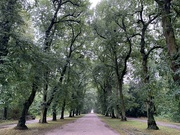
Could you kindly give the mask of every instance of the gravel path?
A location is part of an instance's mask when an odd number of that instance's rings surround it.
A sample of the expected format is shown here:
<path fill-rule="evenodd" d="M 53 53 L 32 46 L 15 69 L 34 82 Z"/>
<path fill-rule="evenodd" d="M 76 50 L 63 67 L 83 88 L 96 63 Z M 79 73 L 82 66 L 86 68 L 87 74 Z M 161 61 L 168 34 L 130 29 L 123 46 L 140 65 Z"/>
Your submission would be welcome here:
<path fill-rule="evenodd" d="M 88 114 L 81 118 L 80 118 L 73 123 L 70 123 L 54 130 L 48 132 L 43 135 L 119 135 L 119 134 L 111 129 L 96 116 L 96 114 Z"/>

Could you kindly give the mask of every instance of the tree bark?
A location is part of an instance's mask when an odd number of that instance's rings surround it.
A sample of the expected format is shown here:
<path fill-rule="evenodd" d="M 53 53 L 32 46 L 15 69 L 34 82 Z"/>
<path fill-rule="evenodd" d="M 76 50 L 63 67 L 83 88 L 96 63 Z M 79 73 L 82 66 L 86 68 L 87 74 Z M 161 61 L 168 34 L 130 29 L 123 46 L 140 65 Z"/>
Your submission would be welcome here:
<path fill-rule="evenodd" d="M 53 117 L 52 121 L 57 121 L 57 117 L 56 110 L 53 110 Z"/>
<path fill-rule="evenodd" d="M 79 112 L 77 108 L 76 110 L 76 116 L 78 116 L 78 112 Z"/>
<path fill-rule="evenodd" d="M 3 119 L 6 120 L 7 120 L 8 108 L 6 105 L 4 108 L 3 115 Z"/>
<path fill-rule="evenodd" d="M 45 86 L 43 96 L 43 103 L 41 105 L 41 117 L 39 121 L 39 123 L 47 123 L 47 113 L 49 105 L 48 103 L 47 105 L 47 98 L 48 84 L 48 76 L 47 78 L 48 73 L 45 73 L 45 81 L 46 79 Z"/>
<path fill-rule="evenodd" d="M 47 123 L 47 113 L 48 109 L 46 104 L 44 104 L 43 106 L 42 104 L 41 115 L 41 119 L 40 117 L 39 123 Z"/>
<path fill-rule="evenodd" d="M 141 34 L 141 38 L 140 45 L 141 46 L 140 51 L 142 59 L 142 69 L 143 75 L 142 77 L 144 85 L 147 85 L 149 83 L 148 64 L 148 60 L 149 54 L 155 49 L 160 47 L 154 47 L 149 50 L 147 48 L 148 52 L 144 51 L 147 49 L 145 47 L 146 43 L 145 41 L 146 33 L 148 26 L 159 16 L 157 15 L 152 18 L 151 18 L 146 22 L 143 17 L 144 7 L 143 3 L 141 3 L 141 11 L 139 12 L 140 18 L 139 22 L 142 24 Z M 152 95 L 151 92 L 153 90 L 148 90 L 147 101 L 147 119 L 148 117 L 147 124 L 147 129 L 156 129 L 154 130 L 160 129 L 157 126 L 156 121 L 155 123 L 154 115 L 153 111 L 150 111 L 155 108 L 150 108 L 153 106 L 149 103 L 151 102 L 148 102 Z"/>
<path fill-rule="evenodd" d="M 111 118 L 116 118 L 115 115 L 113 107 L 111 110 Z"/>
<path fill-rule="evenodd" d="M 72 117 L 76 116 L 75 115 L 75 111 L 73 109 L 72 113 L 73 111 Z"/>
<path fill-rule="evenodd" d="M 126 121 L 127 119 L 126 118 L 125 109 L 124 98 L 122 90 L 123 80 L 123 78 L 125 74 L 123 74 L 124 69 L 121 74 L 120 76 L 120 74 L 118 61 L 117 54 L 116 50 L 114 50 L 115 60 L 115 69 L 118 82 L 118 87 L 121 103 L 121 119 L 122 121 Z"/>
<path fill-rule="evenodd" d="M 155 107 L 152 99 L 152 95 L 151 90 L 148 90 L 147 105 L 147 119 L 148 117 L 147 124 L 147 129 L 152 129 L 157 130 L 159 129 L 154 118 L 154 110 L 153 112 L 154 107 Z M 145 54 L 145 50 L 141 50 L 141 53 L 143 61 L 142 63 L 143 69 L 143 75 L 144 75 L 143 77 L 144 81 L 144 85 L 147 85 L 149 82 L 148 68 L 147 63 L 148 65 L 148 55 Z M 145 43 L 144 41 L 141 42 Z"/>
<path fill-rule="evenodd" d="M 72 117 L 72 109 L 69 113 L 69 117 Z"/>
<path fill-rule="evenodd" d="M 59 119 L 64 119 L 64 114 L 66 103 L 66 99 L 64 99 L 61 112 L 61 118 Z"/>
<path fill-rule="evenodd" d="M 29 128 L 25 125 L 26 121 L 26 116 L 28 112 L 29 108 L 33 102 L 37 91 L 37 87 L 38 88 L 36 84 L 38 82 L 35 82 L 39 79 L 35 79 L 35 81 L 32 85 L 32 90 L 30 95 L 28 99 L 29 100 L 26 100 L 23 106 L 23 110 L 22 111 L 21 116 L 16 127 L 15 128 L 15 129 L 24 130 Z"/>
<path fill-rule="evenodd" d="M 147 103 L 147 113 L 148 121 L 148 125 L 147 129 L 153 129 L 158 130 L 159 128 L 157 126 L 154 118 L 155 108 L 153 100 L 153 98 L 150 94 L 148 97 L 149 97 Z"/>
<path fill-rule="evenodd" d="M 54 103 L 54 105 L 52 107 L 52 121 L 57 121 L 57 116 L 56 105 L 58 104 Z"/>
<path fill-rule="evenodd" d="M 179 70 L 180 66 L 179 62 L 176 61 L 180 58 L 178 57 L 180 57 L 178 47 L 175 36 L 174 31 L 172 24 L 171 13 L 171 7 L 172 3 L 171 5 L 172 0 L 155 0 L 158 4 L 160 8 L 161 10 L 162 8 L 162 24 L 164 36 L 166 40 L 166 44 L 168 51 L 169 57 L 170 55 L 171 68 L 174 73 L 173 78 L 175 83 L 180 84 L 180 74 L 176 74 L 177 71 Z"/>
<path fill-rule="evenodd" d="M 121 121 L 127 121 L 125 110 L 124 96 L 123 95 L 122 90 L 122 86 L 123 82 L 122 82 L 118 85 L 120 85 L 120 92 L 121 106 L 121 114 L 122 112 L 121 117 Z"/>

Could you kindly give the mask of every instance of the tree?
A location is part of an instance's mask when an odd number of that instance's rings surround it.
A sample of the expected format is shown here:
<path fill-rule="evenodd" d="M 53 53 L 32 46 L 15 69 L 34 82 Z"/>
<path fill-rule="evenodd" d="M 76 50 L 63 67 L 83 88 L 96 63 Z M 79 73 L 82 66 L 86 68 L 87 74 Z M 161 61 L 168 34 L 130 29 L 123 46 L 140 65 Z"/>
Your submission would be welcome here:
<path fill-rule="evenodd" d="M 179 15 L 179 9 L 180 5 L 179 1 L 173 0 L 175 1 L 169 0 L 155 0 L 157 3 L 159 7 L 159 11 L 161 15 L 161 20 L 162 24 L 163 32 L 166 42 L 166 44 L 170 60 L 171 60 L 171 66 L 170 66 L 173 72 L 174 72 L 173 75 L 174 82 L 176 82 L 179 86 L 179 81 L 180 79 L 178 71 L 180 66 L 179 61 L 179 46 L 175 35 L 175 31 L 173 27 L 173 21 L 172 23 L 173 18 L 173 14 L 175 14 Z M 175 18 L 176 20 L 176 17 Z"/>
<path fill-rule="evenodd" d="M 78 2 L 72 1 L 63 1 L 58 1 L 44 3 L 46 7 L 47 5 L 49 10 L 50 9 L 51 9 L 49 13 L 48 11 L 47 14 L 44 14 L 44 11 L 42 11 L 42 15 L 41 22 L 43 28 L 42 31 L 44 34 L 44 43 L 43 45 L 45 53 L 49 53 L 57 50 L 51 50 L 53 49 L 55 45 L 59 45 L 58 42 L 64 43 L 66 44 L 62 46 L 67 46 L 68 50 L 67 49 L 68 54 L 66 55 L 65 53 L 65 64 L 61 67 L 62 71 L 60 74 L 58 85 L 53 87 L 49 98 L 48 97 L 48 93 L 49 85 L 48 87 L 49 78 L 49 74 L 51 70 L 47 68 L 44 72 L 45 79 L 44 88 L 44 93 L 42 107 L 42 113 L 40 122 L 43 123 L 47 123 L 46 119 L 47 109 L 49 105 L 50 105 L 57 90 L 60 86 L 63 80 L 70 60 L 72 56 L 72 52 L 75 51 L 77 46 L 75 47 L 73 46 L 77 39 L 82 34 L 81 31 L 81 27 L 82 23 L 81 22 L 81 18 L 83 21 L 83 13 L 85 9 L 87 3 L 82 1 Z M 48 20 L 49 24 L 48 25 L 43 22 L 46 21 Z M 54 38 L 58 38 L 59 36 L 59 40 L 58 40 Z M 64 32 L 61 32 L 63 28 Z M 41 9 L 40 10 L 45 10 L 43 9 L 39 8 Z"/>
<path fill-rule="evenodd" d="M 123 80 L 125 75 L 127 71 L 127 63 L 130 57 L 130 56 L 132 49 L 132 43 L 131 41 L 134 35 L 133 32 L 133 27 L 129 27 L 132 22 L 128 21 L 128 19 L 130 20 L 133 18 L 130 18 L 126 12 L 127 11 L 129 10 L 127 6 L 130 3 L 126 2 L 121 2 L 124 4 L 119 5 L 119 2 L 116 1 L 112 2 L 108 1 L 104 1 L 99 7 L 98 10 L 101 10 L 101 9 L 106 7 L 106 11 L 102 10 L 104 11 L 99 17 L 104 17 L 101 22 L 98 20 L 99 23 L 95 26 L 95 30 L 98 36 L 104 40 L 104 44 L 106 45 L 106 49 L 108 50 L 109 56 L 108 56 L 111 61 L 111 64 L 114 69 L 114 71 L 116 75 L 117 80 L 117 84 L 120 96 L 121 104 L 121 120 L 124 121 L 126 120 L 125 111 L 125 106 L 123 92 Z M 120 6 L 118 8 L 117 4 L 118 5 Z M 131 30 L 131 34 L 130 36 L 130 32 Z"/>
<path fill-rule="evenodd" d="M 151 38 L 150 41 L 148 41 L 148 36 L 151 36 L 146 34 L 148 34 L 148 29 L 151 29 L 147 27 L 150 27 L 153 23 L 157 23 L 155 22 L 156 18 L 160 15 L 159 14 L 154 12 L 156 11 L 152 8 L 145 12 L 145 1 L 140 1 L 140 6 L 138 11 L 138 23 L 141 24 L 140 27 L 141 31 L 140 32 L 140 51 L 142 59 L 142 67 L 143 75 L 142 77 L 144 84 L 148 86 L 150 82 L 150 74 L 148 70 L 149 68 L 148 64 L 148 60 L 150 55 L 155 49 L 162 48 L 161 46 L 157 45 L 156 44 Z M 147 122 L 148 127 L 146 128 L 151 129 L 159 129 L 157 126 L 153 114 L 154 116 L 155 111 L 154 110 L 154 104 L 153 100 L 154 98 L 152 94 L 152 91 L 150 87 L 147 87 L 148 95 L 146 103 L 147 103 L 147 110 L 148 124 Z M 150 1 L 146 2 L 149 4 L 154 4 Z M 148 44 L 148 42 L 153 42 L 153 43 Z M 149 17 L 149 18 L 147 17 L 148 15 Z M 152 38 L 154 38 L 153 36 Z"/>

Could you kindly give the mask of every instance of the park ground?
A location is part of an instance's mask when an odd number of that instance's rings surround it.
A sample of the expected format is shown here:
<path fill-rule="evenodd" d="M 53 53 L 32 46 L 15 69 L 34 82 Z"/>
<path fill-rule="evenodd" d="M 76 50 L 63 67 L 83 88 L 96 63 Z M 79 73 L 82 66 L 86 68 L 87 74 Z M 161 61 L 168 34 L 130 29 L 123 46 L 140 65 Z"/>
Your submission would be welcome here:
<path fill-rule="evenodd" d="M 180 123 L 175 123 L 158 121 L 157 123 L 160 129 L 161 130 L 147 130 L 146 127 L 146 119 L 144 118 L 128 118 L 128 122 L 122 122 L 118 119 L 112 119 L 108 117 L 104 117 L 104 116 L 91 113 L 91 114 L 82 115 L 77 117 L 71 118 L 66 118 L 63 120 L 53 121 L 49 120 L 47 124 L 39 124 L 38 121 L 39 120 L 27 121 L 27 125 L 30 129 L 21 131 L 13 129 L 13 127 L 17 124 L 9 123 L 0 123 L 0 135 L 120 135 L 172 135 L 180 135 Z"/>

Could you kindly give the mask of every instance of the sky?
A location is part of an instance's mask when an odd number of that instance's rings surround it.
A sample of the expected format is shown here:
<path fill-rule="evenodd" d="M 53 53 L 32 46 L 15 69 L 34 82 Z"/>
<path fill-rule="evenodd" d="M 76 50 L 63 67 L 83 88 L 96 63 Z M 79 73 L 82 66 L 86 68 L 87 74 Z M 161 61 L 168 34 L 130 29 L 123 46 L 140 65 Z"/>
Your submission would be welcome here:
<path fill-rule="evenodd" d="M 100 2 L 100 0 L 88 0 L 91 1 L 89 2 L 93 4 L 91 6 L 92 8 L 95 7 L 98 2 Z"/>

